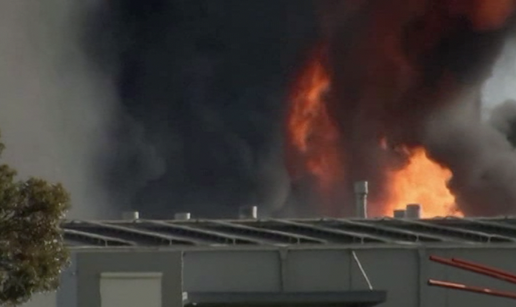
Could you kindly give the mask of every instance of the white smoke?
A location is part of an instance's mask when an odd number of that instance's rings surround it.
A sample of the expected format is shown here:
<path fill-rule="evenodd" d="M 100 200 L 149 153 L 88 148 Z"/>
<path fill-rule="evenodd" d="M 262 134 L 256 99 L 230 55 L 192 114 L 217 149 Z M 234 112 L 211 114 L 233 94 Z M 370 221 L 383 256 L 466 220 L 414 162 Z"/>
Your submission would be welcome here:
<path fill-rule="evenodd" d="M 112 85 L 110 79 L 91 68 L 80 46 L 82 20 L 90 5 L 96 5 L 96 1 L 42 0 L 0 1 L 0 126 L 3 141 L 7 147 L 2 161 L 10 164 L 18 170 L 21 177 L 38 176 L 53 182 L 62 182 L 71 194 L 73 207 L 68 216 L 72 218 L 91 218 L 108 217 L 114 213 L 109 203 L 107 191 L 103 189 L 96 161 L 109 141 L 107 130 L 117 106 Z"/>

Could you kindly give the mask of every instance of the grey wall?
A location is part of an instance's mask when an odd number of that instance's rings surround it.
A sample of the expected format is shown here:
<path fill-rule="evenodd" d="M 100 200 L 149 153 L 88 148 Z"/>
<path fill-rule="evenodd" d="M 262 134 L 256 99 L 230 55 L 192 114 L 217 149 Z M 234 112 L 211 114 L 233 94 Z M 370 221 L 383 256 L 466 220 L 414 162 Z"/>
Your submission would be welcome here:
<path fill-rule="evenodd" d="M 70 256 L 71 263 L 69 267 L 62 273 L 61 278 L 61 283 L 60 288 L 57 294 L 56 302 L 58 307 L 78 307 L 77 296 L 77 292 L 78 286 L 76 277 L 77 275 L 77 253 L 72 252 Z"/>
<path fill-rule="evenodd" d="M 49 293 L 40 293 L 33 295 L 29 301 L 24 304 L 23 304 L 19 307 L 56 307 L 56 292 L 51 292 Z"/>
<path fill-rule="evenodd" d="M 497 280 L 430 262 L 427 256 L 432 255 L 462 258 L 516 273 L 516 246 L 492 248 L 480 247 L 443 248 L 390 246 L 386 247 L 355 246 L 357 247 L 311 249 L 301 248 L 258 247 L 251 249 L 220 249 L 192 250 L 183 252 L 154 250 L 142 251 L 135 250 L 106 251 L 96 250 L 73 252 L 73 266 L 63 274 L 63 282 L 57 297 L 58 307 L 100 307 L 99 287 L 100 273 L 105 272 L 163 272 L 162 292 L 163 306 L 170 307 L 182 306 L 182 291 L 231 292 L 330 291 L 361 290 L 369 288 L 351 253 L 356 253 L 374 288 L 388 291 L 388 301 L 383 307 L 428 307 L 489 306 L 504 307 L 515 306 L 513 301 L 495 297 L 430 287 L 426 285 L 427 279 L 432 278 L 516 292 L 514 286 Z M 52 306 L 53 296 L 35 296 L 29 306 Z"/>
<path fill-rule="evenodd" d="M 181 282 L 182 278 L 181 273 L 182 271 L 181 252 L 177 251 L 140 251 L 132 250 L 130 251 L 112 251 L 108 252 L 101 251 L 81 252 L 76 254 L 77 268 L 77 293 L 78 307 L 100 307 L 100 274 L 103 272 L 159 272 L 163 273 L 162 284 L 162 298 L 163 306 L 171 307 L 182 306 L 182 287 Z"/>
<path fill-rule="evenodd" d="M 272 250 L 256 252 L 246 251 L 196 251 L 184 252 L 184 291 L 244 292 L 249 291 L 330 291 L 367 289 L 367 284 L 350 252 L 355 251 L 374 288 L 388 291 L 388 302 L 382 306 L 389 307 L 431 307 L 484 306 L 488 304 L 499 307 L 514 306 L 514 301 L 494 297 L 450 290 L 428 287 L 425 282 L 430 278 L 453 281 L 504 290 L 511 290 L 511 286 L 497 280 L 433 263 L 428 260 L 428 256 L 432 254 L 441 256 L 462 258 L 501 268 L 516 273 L 516 247 L 506 248 L 421 248 L 408 247 L 370 248 L 358 247 L 354 249 L 346 248 L 311 250 L 304 249 Z"/>

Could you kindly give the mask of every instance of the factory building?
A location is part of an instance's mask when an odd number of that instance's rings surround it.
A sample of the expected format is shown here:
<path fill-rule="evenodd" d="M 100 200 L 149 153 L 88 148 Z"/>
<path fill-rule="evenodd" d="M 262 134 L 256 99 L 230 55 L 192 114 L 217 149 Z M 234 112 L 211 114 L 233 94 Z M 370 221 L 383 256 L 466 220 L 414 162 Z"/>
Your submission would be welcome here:
<path fill-rule="evenodd" d="M 374 219 L 249 219 L 223 220 L 194 220 L 186 213 L 173 220 L 163 221 L 139 219 L 137 215 L 118 221 L 68 221 L 63 224 L 66 239 L 72 251 L 72 265 L 62 274 L 62 285 L 58 292 L 35 296 L 26 306 L 51 307 L 111 307 L 238 306 L 270 306 L 293 305 L 316 306 L 450 307 L 467 306 L 514 306 L 514 300 L 429 286 L 428 278 L 508 291 L 512 290 L 504 282 L 430 261 L 432 255 L 450 258 L 455 257 L 477 262 L 516 273 L 516 218 L 480 219 L 439 218 L 431 219 L 392 218 Z"/>

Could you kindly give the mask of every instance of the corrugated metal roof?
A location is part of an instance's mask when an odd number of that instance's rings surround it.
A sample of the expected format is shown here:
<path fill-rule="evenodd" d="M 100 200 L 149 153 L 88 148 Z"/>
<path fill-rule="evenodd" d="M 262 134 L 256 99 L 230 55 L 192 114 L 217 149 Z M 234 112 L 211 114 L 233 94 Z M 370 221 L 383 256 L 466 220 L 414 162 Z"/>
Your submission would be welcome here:
<path fill-rule="evenodd" d="M 274 245 L 280 244 L 295 245 L 388 244 L 499 244 L 516 243 L 516 217 L 496 218 L 457 218 L 449 217 L 417 220 L 384 218 L 380 219 L 276 219 L 254 220 L 147 220 L 141 219 L 133 221 L 65 221 L 62 225 L 66 242 L 71 246 L 104 246 L 108 247 L 129 246 L 170 246 L 185 247 L 189 246 Z"/>

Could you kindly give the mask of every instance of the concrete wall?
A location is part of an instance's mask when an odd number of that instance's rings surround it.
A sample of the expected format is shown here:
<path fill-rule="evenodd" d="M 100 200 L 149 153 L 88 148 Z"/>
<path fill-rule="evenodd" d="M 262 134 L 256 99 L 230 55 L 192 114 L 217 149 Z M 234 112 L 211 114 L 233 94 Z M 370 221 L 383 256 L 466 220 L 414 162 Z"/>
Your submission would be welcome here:
<path fill-rule="evenodd" d="M 516 248 L 462 248 L 458 249 L 440 248 L 406 248 L 402 247 L 376 248 L 357 247 L 353 250 L 348 248 L 317 250 L 298 249 L 259 251 L 193 251 L 184 253 L 184 291 L 244 292 L 250 291 L 330 291 L 367 289 L 368 286 L 352 255 L 352 251 L 356 253 L 374 288 L 388 291 L 388 302 L 384 307 L 434 307 L 481 306 L 489 304 L 499 307 L 514 306 L 514 302 L 506 299 L 457 291 L 428 287 L 426 281 L 430 278 L 454 281 L 504 290 L 511 290 L 511 286 L 496 280 L 430 262 L 427 257 L 432 254 L 441 256 L 462 258 L 501 268 L 516 273 Z"/>

